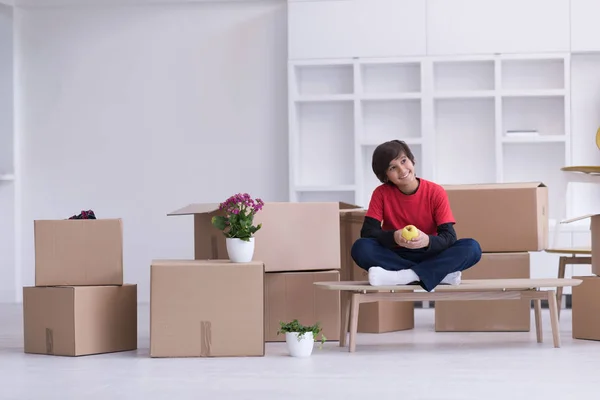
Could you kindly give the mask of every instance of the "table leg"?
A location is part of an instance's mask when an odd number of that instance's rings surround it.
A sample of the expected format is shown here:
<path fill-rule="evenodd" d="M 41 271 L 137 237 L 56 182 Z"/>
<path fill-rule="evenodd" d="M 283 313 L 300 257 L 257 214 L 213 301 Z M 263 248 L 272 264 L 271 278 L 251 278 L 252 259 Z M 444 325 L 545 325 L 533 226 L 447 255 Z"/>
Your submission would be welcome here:
<path fill-rule="evenodd" d="M 356 346 L 356 340 L 358 324 L 358 318 L 360 302 L 359 298 L 360 294 L 354 292 L 351 296 L 351 307 L 350 318 L 349 351 L 354 353 Z"/>
<path fill-rule="evenodd" d="M 341 294 L 341 302 L 342 308 L 340 328 L 340 336 L 339 347 L 345 347 L 347 342 L 347 337 L 349 324 L 351 299 L 350 298 L 351 294 L 346 291 L 341 291 L 340 296 Z"/>
<path fill-rule="evenodd" d="M 556 296 L 555 291 L 551 290 L 548 293 L 548 301 L 550 313 L 551 325 L 553 337 L 554 347 L 556 348 L 560 347 L 560 336 L 558 314 Z"/>

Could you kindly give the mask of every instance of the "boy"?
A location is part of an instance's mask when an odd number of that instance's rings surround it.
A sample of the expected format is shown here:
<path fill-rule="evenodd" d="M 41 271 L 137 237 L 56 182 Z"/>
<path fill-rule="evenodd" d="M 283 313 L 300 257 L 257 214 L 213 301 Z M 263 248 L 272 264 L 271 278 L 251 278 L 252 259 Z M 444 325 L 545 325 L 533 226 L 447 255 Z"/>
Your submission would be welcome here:
<path fill-rule="evenodd" d="M 462 271 L 474 266 L 481 259 L 481 249 L 478 242 L 471 238 L 457 239 L 453 226 L 455 222 L 445 190 L 439 185 L 415 176 L 414 167 L 415 162 L 413 154 L 405 141 L 393 140 L 379 145 L 375 150 L 372 157 L 372 167 L 373 171 L 382 184 L 374 190 L 361 231 L 361 237 L 353 244 L 351 255 L 357 265 L 368 271 L 369 283 L 374 286 L 391 285 L 403 285 L 418 282 L 426 291 L 432 291 L 439 283 L 456 285 L 460 283 Z M 417 229 L 417 236 L 409 240 L 403 238 L 401 232 L 406 225 L 414 225 Z"/>

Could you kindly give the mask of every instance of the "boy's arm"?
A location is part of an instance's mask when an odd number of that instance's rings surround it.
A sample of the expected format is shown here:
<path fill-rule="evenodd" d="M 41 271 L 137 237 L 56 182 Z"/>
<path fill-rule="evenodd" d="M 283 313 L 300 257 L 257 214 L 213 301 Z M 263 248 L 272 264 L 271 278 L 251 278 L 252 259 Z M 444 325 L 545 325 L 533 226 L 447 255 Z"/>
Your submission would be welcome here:
<path fill-rule="evenodd" d="M 397 246 L 394 237 L 394 231 L 384 231 L 382 228 L 382 222 L 384 218 L 384 198 L 383 194 L 384 186 L 380 186 L 374 190 L 365 217 L 361 231 L 361 238 L 376 238 L 380 244 L 388 248 L 393 248 Z"/>
<path fill-rule="evenodd" d="M 429 235 L 429 245 L 426 252 L 435 254 L 439 253 L 453 245 L 457 240 L 457 236 L 454 227 L 455 220 L 452 212 L 447 194 L 444 189 L 440 187 L 435 193 L 433 201 L 434 207 L 433 214 L 437 227 L 437 235 Z"/>
<path fill-rule="evenodd" d="M 362 228 L 360 233 L 362 238 L 374 238 L 378 240 L 380 244 L 388 248 L 393 248 L 397 246 L 394 237 L 394 230 L 384 231 L 381 226 L 381 222 L 371 217 L 365 216 Z"/>
<path fill-rule="evenodd" d="M 438 226 L 437 229 L 437 235 L 429 235 L 429 245 L 426 251 L 428 253 L 437 254 L 448 248 L 454 244 L 457 240 L 457 236 L 455 231 L 453 227 L 453 223 L 446 223 Z"/>

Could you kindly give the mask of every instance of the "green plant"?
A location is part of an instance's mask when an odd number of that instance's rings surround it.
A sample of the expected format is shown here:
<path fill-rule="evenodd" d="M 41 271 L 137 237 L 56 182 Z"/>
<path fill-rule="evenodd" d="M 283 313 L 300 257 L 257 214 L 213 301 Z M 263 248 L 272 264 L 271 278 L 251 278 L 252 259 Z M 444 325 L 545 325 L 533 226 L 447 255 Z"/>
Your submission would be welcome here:
<path fill-rule="evenodd" d="M 219 210 L 225 211 L 225 215 L 221 215 L 213 216 L 211 220 L 213 226 L 222 231 L 227 238 L 237 238 L 245 241 L 249 241 L 253 234 L 261 228 L 262 224 L 253 225 L 254 215 L 263 208 L 264 203 L 259 197 L 255 200 L 247 193 L 238 193 L 219 205 Z"/>
<path fill-rule="evenodd" d="M 320 326 L 319 322 L 311 326 L 305 326 L 299 323 L 299 322 L 296 318 L 291 322 L 285 322 L 279 321 L 280 328 L 276 335 L 287 333 L 298 333 L 297 337 L 299 342 L 301 340 L 305 333 L 312 332 L 314 340 L 316 340 L 318 334 L 321 333 L 321 347 L 325 343 L 326 337 L 322 333 L 322 329 Z"/>

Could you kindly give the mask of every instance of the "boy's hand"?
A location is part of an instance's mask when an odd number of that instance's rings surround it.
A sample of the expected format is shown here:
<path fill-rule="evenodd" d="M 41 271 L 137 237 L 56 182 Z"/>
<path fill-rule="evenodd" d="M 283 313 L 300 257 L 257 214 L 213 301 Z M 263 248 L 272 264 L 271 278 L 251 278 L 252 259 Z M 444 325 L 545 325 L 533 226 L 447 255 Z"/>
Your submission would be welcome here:
<path fill-rule="evenodd" d="M 395 241 L 399 246 L 410 249 L 414 249 L 425 248 L 429 246 L 429 236 L 418 229 L 418 236 L 408 241 L 401 236 L 401 230 L 394 231 L 394 237 Z"/>

